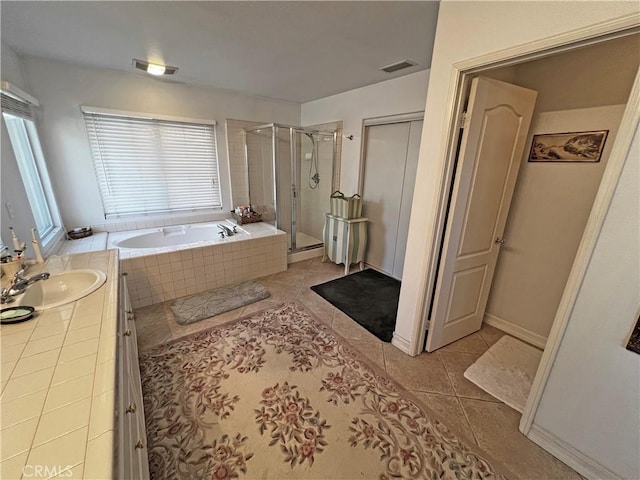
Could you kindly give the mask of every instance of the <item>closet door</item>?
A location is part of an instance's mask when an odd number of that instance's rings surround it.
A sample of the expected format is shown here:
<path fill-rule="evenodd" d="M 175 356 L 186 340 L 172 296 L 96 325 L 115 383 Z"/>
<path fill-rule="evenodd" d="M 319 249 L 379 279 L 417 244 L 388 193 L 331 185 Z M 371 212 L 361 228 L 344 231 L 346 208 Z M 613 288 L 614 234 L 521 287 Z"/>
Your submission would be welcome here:
<path fill-rule="evenodd" d="M 401 280 L 403 270 L 411 209 L 412 204 L 421 138 L 423 124 L 423 120 L 410 122 L 410 126 L 402 191 L 400 209 L 398 219 L 398 223 L 395 256 L 392 276 Z"/>
<path fill-rule="evenodd" d="M 370 266 L 392 275 L 395 258 L 395 247 L 398 234 L 398 220 L 402 197 L 402 188 L 410 126 L 408 122 L 370 126 L 366 127 L 367 138 L 364 171 L 363 194 L 363 215 L 369 219 L 368 245 L 365 260 Z"/>

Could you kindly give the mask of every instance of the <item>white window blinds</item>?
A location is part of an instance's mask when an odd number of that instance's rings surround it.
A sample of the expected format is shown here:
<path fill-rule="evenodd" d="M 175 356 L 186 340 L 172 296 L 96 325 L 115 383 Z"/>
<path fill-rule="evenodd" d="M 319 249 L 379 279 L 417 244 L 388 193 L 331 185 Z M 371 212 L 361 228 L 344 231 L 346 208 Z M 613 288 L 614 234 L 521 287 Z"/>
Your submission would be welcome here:
<path fill-rule="evenodd" d="M 86 125 L 96 172 L 104 205 L 105 217 L 126 215 L 222 208 L 214 125 L 91 112 L 83 108 Z"/>
<path fill-rule="evenodd" d="M 1 101 L 2 111 L 9 114 L 19 117 L 27 119 L 32 119 L 33 115 L 31 107 L 28 103 L 24 102 L 5 94 L 1 94 Z"/>

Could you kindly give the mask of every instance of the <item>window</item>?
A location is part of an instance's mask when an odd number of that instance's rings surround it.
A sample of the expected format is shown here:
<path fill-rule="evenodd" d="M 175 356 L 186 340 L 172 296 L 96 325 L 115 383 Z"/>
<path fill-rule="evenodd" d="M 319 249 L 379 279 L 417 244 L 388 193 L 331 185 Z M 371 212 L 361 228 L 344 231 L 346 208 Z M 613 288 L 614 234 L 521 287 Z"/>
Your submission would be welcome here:
<path fill-rule="evenodd" d="M 45 246 L 52 240 L 61 223 L 51 188 L 44 158 L 36 128 L 32 118 L 30 105 L 3 94 L 2 99 L 2 112 L 11 143 L 36 225 L 39 236 Z"/>
<path fill-rule="evenodd" d="M 222 209 L 214 123 L 199 123 L 161 118 L 151 118 L 87 107 L 83 107 L 89 140 L 104 207 L 105 218 L 127 215 L 214 209 Z"/>

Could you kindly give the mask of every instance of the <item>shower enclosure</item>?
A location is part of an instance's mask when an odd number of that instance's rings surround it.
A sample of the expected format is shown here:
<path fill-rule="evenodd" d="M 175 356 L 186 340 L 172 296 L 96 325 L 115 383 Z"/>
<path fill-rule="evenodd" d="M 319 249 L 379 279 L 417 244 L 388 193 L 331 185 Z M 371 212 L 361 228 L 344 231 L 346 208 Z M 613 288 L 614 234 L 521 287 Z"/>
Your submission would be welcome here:
<path fill-rule="evenodd" d="M 289 250 L 292 253 L 322 246 L 322 231 L 324 223 L 324 213 L 329 212 L 329 199 L 338 182 L 335 172 L 338 144 L 337 131 L 326 131 L 276 124 L 269 124 L 245 130 L 245 156 L 247 167 L 250 203 L 258 213 L 262 214 L 263 221 L 271 223 L 288 234 Z"/>

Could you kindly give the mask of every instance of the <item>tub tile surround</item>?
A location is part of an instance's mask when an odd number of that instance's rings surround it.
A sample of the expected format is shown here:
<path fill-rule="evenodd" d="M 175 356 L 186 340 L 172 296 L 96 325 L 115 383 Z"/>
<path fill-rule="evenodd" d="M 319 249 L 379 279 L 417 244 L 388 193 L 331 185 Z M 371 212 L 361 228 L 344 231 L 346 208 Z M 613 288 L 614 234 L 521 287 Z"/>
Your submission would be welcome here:
<path fill-rule="evenodd" d="M 254 128 L 269 122 L 261 122 L 247 121 L 232 119 L 226 119 L 225 123 L 229 164 L 231 181 L 232 197 L 232 204 L 235 206 L 249 204 L 249 191 L 247 165 L 245 155 L 244 130 Z"/>
<path fill-rule="evenodd" d="M 145 216 L 119 219 L 112 219 L 107 222 L 103 223 L 88 225 L 92 227 L 94 234 L 97 232 L 104 232 L 109 233 L 129 231 L 180 225 L 221 221 L 228 217 L 228 213 L 221 210 L 200 213 L 192 212 L 193 213 L 157 214 L 158 215 L 150 214 Z"/>
<path fill-rule="evenodd" d="M 90 236 L 81 239 L 67 240 L 63 242 L 58 253 L 60 255 L 68 255 L 78 253 L 82 253 L 105 250 L 107 247 L 108 232 L 97 232 Z"/>
<path fill-rule="evenodd" d="M 242 226 L 250 235 L 215 240 L 204 246 L 200 243 L 157 249 L 121 249 L 122 272 L 128 272 L 127 283 L 132 306 L 136 308 L 162 302 L 216 288 L 285 271 L 287 267 L 287 247 L 286 234 L 265 223 Z M 112 234 L 109 240 L 110 246 L 132 233 Z M 148 232 L 143 230 L 135 234 L 142 234 Z"/>
<path fill-rule="evenodd" d="M 75 302 L 37 313 L 34 319 L 20 324 L 0 326 L 2 375 L 2 395 L 0 399 L 0 442 L 0 479 L 49 478 L 57 475 L 77 478 L 90 471 L 93 478 L 111 478 L 114 422 L 118 272 L 118 252 L 113 249 L 97 252 L 50 257 L 45 264 L 31 267 L 29 275 L 43 271 L 60 273 L 70 269 L 93 268 L 107 273 L 107 282 L 93 293 Z"/>

